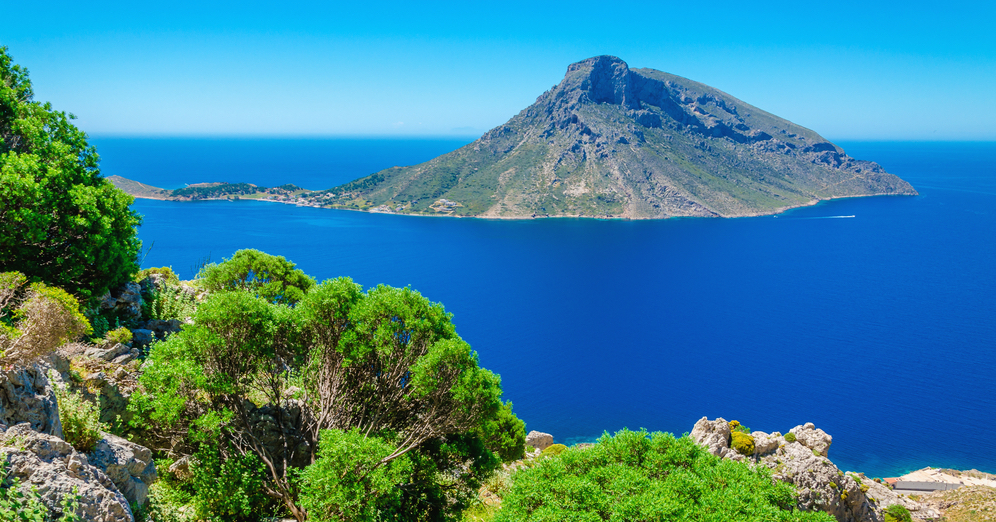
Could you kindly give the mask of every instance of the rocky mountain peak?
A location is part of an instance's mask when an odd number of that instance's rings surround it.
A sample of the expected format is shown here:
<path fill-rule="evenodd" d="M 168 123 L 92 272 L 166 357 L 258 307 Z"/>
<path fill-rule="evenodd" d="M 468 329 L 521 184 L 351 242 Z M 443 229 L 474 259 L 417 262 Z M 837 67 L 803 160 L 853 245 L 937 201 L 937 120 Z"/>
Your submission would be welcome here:
<path fill-rule="evenodd" d="M 587 59 L 570 65 L 565 76 L 558 88 L 562 90 L 579 90 L 584 94 L 584 98 L 593 103 L 606 103 L 623 106 L 633 109 L 638 109 L 640 104 L 633 90 L 633 84 L 630 70 L 626 62 L 614 56 L 603 55 Z"/>

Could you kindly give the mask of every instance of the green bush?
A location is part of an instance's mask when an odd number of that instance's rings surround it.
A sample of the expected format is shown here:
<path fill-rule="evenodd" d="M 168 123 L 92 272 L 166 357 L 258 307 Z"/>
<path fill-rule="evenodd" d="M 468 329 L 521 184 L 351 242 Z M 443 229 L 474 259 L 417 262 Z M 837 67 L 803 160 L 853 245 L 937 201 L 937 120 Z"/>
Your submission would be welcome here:
<path fill-rule="evenodd" d="M 203 279 L 204 288 L 214 292 L 240 290 L 245 290 L 271 303 L 292 304 L 302 299 L 309 289 L 315 285 L 315 280 L 296 267 L 295 263 L 287 260 L 282 256 L 275 256 L 253 249 L 238 250 L 230 259 L 217 264 L 210 264 L 204 267 L 197 276 Z"/>
<path fill-rule="evenodd" d="M 104 338 L 107 344 L 112 345 L 119 344 L 127 344 L 131 342 L 132 338 L 132 333 L 128 328 L 120 327 L 105 334 Z"/>
<path fill-rule="evenodd" d="M 553 444 L 542 451 L 541 455 L 546 456 L 558 456 L 563 453 L 563 451 L 567 449 L 567 446 L 560 444 Z"/>
<path fill-rule="evenodd" d="M 834 522 L 828 513 L 795 511 L 795 490 L 790 484 L 772 480 L 770 470 L 764 467 L 753 468 L 745 463 L 722 460 L 708 453 L 688 437 L 676 438 L 671 434 L 623 431 L 611 436 L 606 434 L 594 445 L 583 450 L 567 449 L 556 459 L 540 459 L 534 467 L 521 470 L 512 475 L 513 484 L 495 518 L 495 522 L 531 522 L 568 520 L 582 522 L 612 520 L 661 520 L 704 521 L 735 520 L 739 522 Z"/>
<path fill-rule="evenodd" d="M 195 301 L 193 297 L 183 290 L 179 283 L 163 282 L 159 290 L 154 290 L 142 304 L 142 313 L 146 318 L 154 320 L 177 320 L 184 321 L 192 315 L 195 309 Z"/>
<path fill-rule="evenodd" d="M 511 402 L 505 402 L 494 417 L 486 420 L 479 430 L 479 434 L 484 441 L 488 449 L 496 454 L 504 462 L 510 462 L 524 458 L 525 450 L 525 423 L 513 414 Z"/>
<path fill-rule="evenodd" d="M 376 437 L 366 437 L 356 428 L 349 431 L 330 430 L 322 431 L 317 461 L 302 471 L 300 478 L 300 504 L 307 510 L 309 519 L 319 522 L 342 521 L 376 521 L 380 505 L 399 503 L 401 490 L 399 486 L 412 471 L 412 466 L 408 458 L 395 459 L 382 466 L 379 461 L 392 453 L 394 446 Z"/>
<path fill-rule="evenodd" d="M 912 522 L 912 517 L 908 509 L 902 505 L 898 504 L 894 504 L 887 507 L 884 511 L 884 518 L 885 522 Z"/>
<path fill-rule="evenodd" d="M 741 454 L 747 456 L 753 456 L 755 449 L 755 441 L 751 435 L 738 431 L 734 431 L 731 435 L 731 447 Z"/>
<path fill-rule="evenodd" d="M 784 436 L 784 437 L 787 442 L 796 442 L 796 437 L 794 433 L 790 432 Z"/>
<path fill-rule="evenodd" d="M 106 431 L 106 427 L 99 421 L 100 411 L 97 406 L 85 400 L 81 394 L 70 391 L 63 386 L 56 385 L 54 388 L 63 430 L 63 439 L 78 451 L 84 453 L 91 451 L 102 438 L 101 431 Z"/>
<path fill-rule="evenodd" d="M 164 276 L 164 281 L 179 284 L 179 278 L 175 272 L 174 273 L 171 267 L 154 267 L 141 270 L 134 275 L 133 280 L 135 282 L 140 282 L 152 275 L 156 274 Z"/>
<path fill-rule="evenodd" d="M 750 428 L 746 427 L 736 420 L 733 420 L 728 423 L 730 428 L 731 432 L 738 432 L 748 434 L 752 433 L 751 432 Z"/>
<path fill-rule="evenodd" d="M 205 443 L 191 459 L 190 470 L 192 476 L 189 484 L 194 492 L 190 502 L 198 520 L 242 520 L 247 518 L 256 519 L 259 515 L 273 514 L 277 506 L 265 493 L 266 472 L 263 463 L 254 454 L 223 456 L 218 445 Z"/>
<path fill-rule="evenodd" d="M 43 283 L 35 283 L 25 286 L 28 277 L 18 272 L 0 272 L 0 361 L 7 365 L 24 364 L 46 355 L 61 345 L 91 332 L 90 323 L 80 311 L 77 299 L 60 288 L 48 286 Z"/>

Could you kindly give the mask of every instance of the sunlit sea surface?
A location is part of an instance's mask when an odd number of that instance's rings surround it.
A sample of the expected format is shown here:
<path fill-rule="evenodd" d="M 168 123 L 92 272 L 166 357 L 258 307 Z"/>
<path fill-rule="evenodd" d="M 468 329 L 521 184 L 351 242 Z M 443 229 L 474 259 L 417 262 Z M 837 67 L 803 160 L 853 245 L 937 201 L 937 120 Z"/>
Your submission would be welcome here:
<path fill-rule="evenodd" d="M 913 184 L 921 196 L 844 199 L 761 218 L 642 221 L 571 219 L 500 221 L 394 216 L 245 201 L 185 203 L 139 200 L 133 205 L 145 218 L 139 234 L 147 250 L 144 267 L 169 265 L 187 279 L 204 260 L 218 261 L 245 247 L 285 256 L 318 279 L 348 275 L 363 285 L 411 286 L 453 313 L 458 332 L 478 351 L 482 365 L 501 374 L 505 396 L 529 428 L 552 433 L 560 443 L 587 441 L 624 427 L 685 433 L 703 416 L 736 419 L 756 430 L 783 432 L 810 421 L 834 436 L 830 456 L 840 467 L 886 477 L 928 465 L 996 471 L 993 431 L 996 402 L 996 143 L 952 143 L 842 142 L 850 155 L 875 161 Z M 250 182 L 270 187 L 290 182 L 311 189 L 327 188 L 387 167 L 417 163 L 457 148 L 470 140 L 382 140 L 144 139 L 96 138 L 105 176 L 117 174 L 166 189 L 204 181 Z"/>

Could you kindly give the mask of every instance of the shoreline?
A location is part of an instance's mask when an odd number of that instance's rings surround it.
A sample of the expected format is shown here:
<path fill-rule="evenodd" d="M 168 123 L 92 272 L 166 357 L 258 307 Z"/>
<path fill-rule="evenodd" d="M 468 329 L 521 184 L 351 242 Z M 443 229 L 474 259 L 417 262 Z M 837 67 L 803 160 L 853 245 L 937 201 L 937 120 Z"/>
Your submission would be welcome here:
<path fill-rule="evenodd" d="M 167 197 L 156 197 L 128 193 L 134 198 L 181 203 L 194 203 L 204 201 L 224 201 L 233 202 L 250 201 L 275 203 L 292 205 L 297 207 L 347 211 L 375 214 L 414 217 L 441 218 L 475 219 L 499 221 L 519 221 L 549 219 L 590 219 L 606 221 L 642 221 L 698 218 L 711 219 L 735 219 L 772 216 L 777 216 L 794 209 L 817 206 L 821 203 L 835 200 L 846 199 L 887 196 L 891 197 L 918 196 L 919 194 L 890 193 L 849 195 L 815 199 L 799 205 L 783 207 L 769 211 L 759 211 L 755 213 L 734 215 L 699 216 L 634 217 L 619 215 L 594 216 L 590 215 L 542 215 L 522 216 L 474 216 L 439 213 L 432 214 L 366 210 L 357 208 L 350 208 L 304 204 L 293 201 L 283 201 L 266 198 L 224 198 L 178 199 Z"/>

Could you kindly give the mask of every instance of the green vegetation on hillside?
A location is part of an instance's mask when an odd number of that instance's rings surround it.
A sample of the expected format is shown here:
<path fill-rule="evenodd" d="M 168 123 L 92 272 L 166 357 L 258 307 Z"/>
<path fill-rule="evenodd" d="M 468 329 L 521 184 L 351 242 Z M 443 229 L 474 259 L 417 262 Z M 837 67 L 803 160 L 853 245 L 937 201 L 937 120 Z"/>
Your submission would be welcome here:
<path fill-rule="evenodd" d="M 198 199 L 219 198 L 228 196 L 249 195 L 255 194 L 258 192 L 264 192 L 266 188 L 247 183 L 219 183 L 217 184 L 194 185 L 174 190 L 170 193 L 171 197 L 181 198 Z"/>
<path fill-rule="evenodd" d="M 137 269 L 137 258 L 140 248 L 135 229 L 140 223 L 140 217 L 128 207 L 134 199 L 100 176 L 96 149 L 87 143 L 87 135 L 70 123 L 74 115 L 53 110 L 50 104 L 33 101 L 33 89 L 26 69 L 14 64 L 5 47 L 0 47 L 0 271 L 19 271 L 34 281 L 43 281 L 85 298 L 102 295 L 109 288 L 126 282 Z"/>
<path fill-rule="evenodd" d="M 376 511 L 400 520 L 454 520 L 474 497 L 480 484 L 501 462 L 498 456 L 516 457 L 524 436 L 524 426 L 501 400 L 500 378 L 478 366 L 476 353 L 456 334 L 448 313 L 413 290 L 380 286 L 365 292 L 347 277 L 316 284 L 284 259 L 256 251 L 240 251 L 231 259 L 205 269 L 205 284 L 214 291 L 195 310 L 190 325 L 153 347 L 140 380 L 141 391 L 132 396 L 133 426 L 158 447 L 167 447 L 169 459 L 189 458 L 193 470 L 210 462 L 221 475 L 210 489 L 188 481 L 166 481 L 175 490 L 185 491 L 192 507 L 217 516 L 217 503 L 227 498 L 255 498 L 253 487 L 280 501 L 286 511 L 302 521 L 311 510 L 330 520 L 359 520 Z M 234 508 L 245 517 L 266 507 L 248 499 Z M 242 471 L 225 476 L 226 465 Z M 346 451 L 338 445 L 355 446 L 356 451 Z"/>
<path fill-rule="evenodd" d="M 676 438 L 671 434 L 622 431 L 613 436 L 606 434 L 595 445 L 585 448 L 569 448 L 556 457 L 541 459 L 534 467 L 523 469 L 512 476 L 512 484 L 494 518 L 495 522 L 534 522 L 573 521 L 584 522 L 653 520 L 766 522 L 779 521 L 833 522 L 833 517 L 824 512 L 796 512 L 794 487 L 774 480 L 767 469 L 715 457 L 686 437 Z"/>

